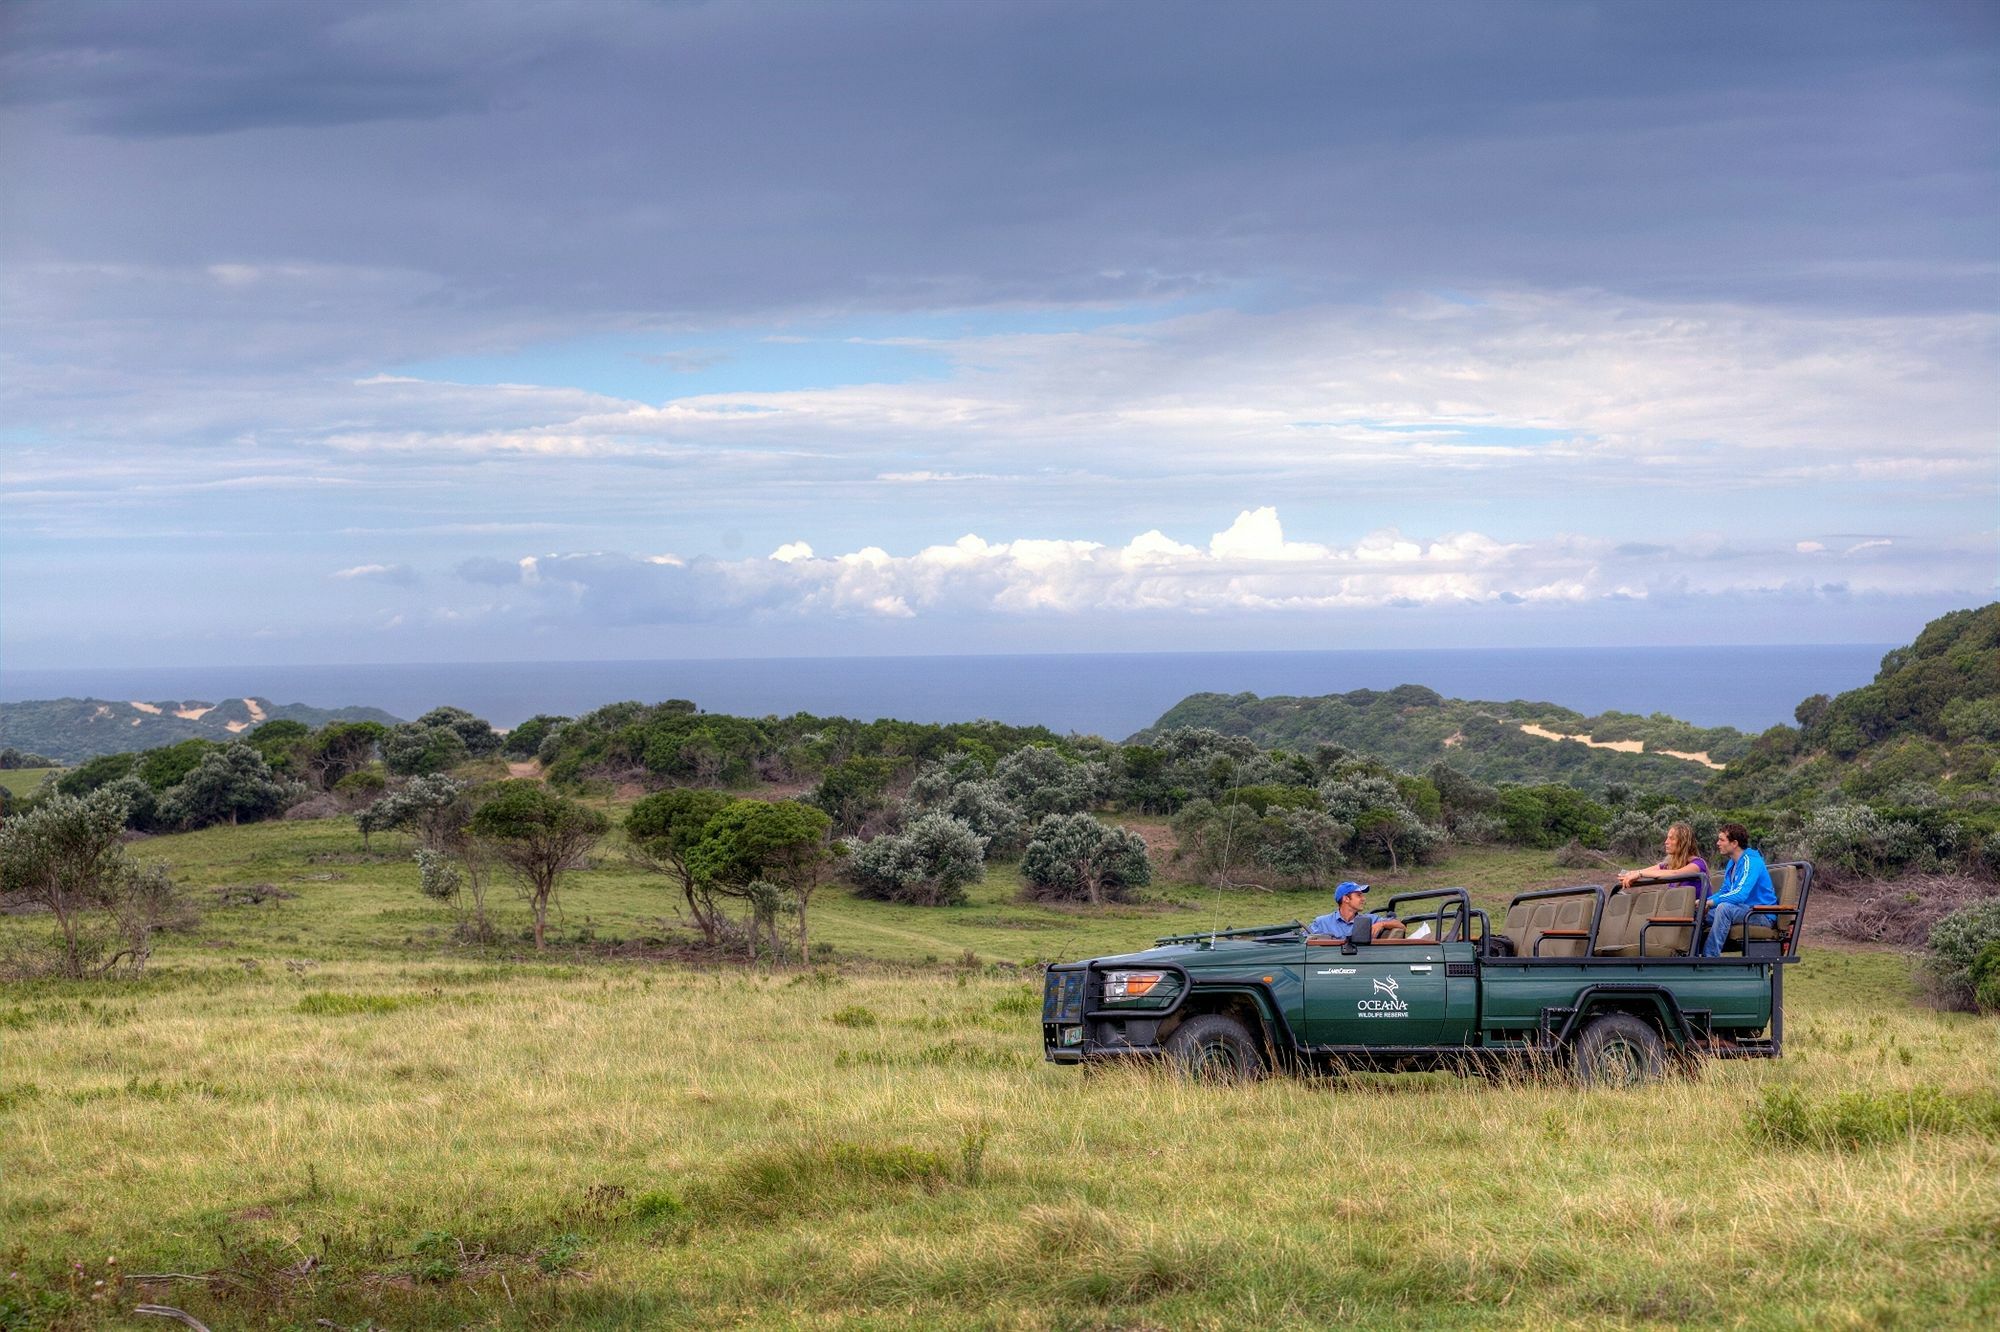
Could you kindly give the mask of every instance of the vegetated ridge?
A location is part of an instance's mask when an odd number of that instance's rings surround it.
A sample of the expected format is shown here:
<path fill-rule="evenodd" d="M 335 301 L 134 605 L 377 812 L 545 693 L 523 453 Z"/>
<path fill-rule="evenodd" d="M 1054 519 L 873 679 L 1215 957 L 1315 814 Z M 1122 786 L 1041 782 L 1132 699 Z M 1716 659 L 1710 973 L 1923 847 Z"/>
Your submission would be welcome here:
<path fill-rule="evenodd" d="M 1308 751 L 1318 744 L 1333 744 L 1370 755 L 1410 772 L 1442 759 L 1469 776 L 1488 782 L 1565 782 L 1583 787 L 1622 783 L 1682 796 L 1697 794 L 1717 770 L 1748 753 L 1753 738 L 1731 727 L 1703 728 L 1658 712 L 1648 716 L 1612 711 L 1591 717 L 1549 702 L 1447 699 L 1426 686 L 1408 684 L 1384 691 L 1364 689 L 1312 697 L 1200 693 L 1185 698 L 1130 740 L 1146 744 L 1179 727 L 1201 727 L 1250 739 L 1262 746 Z"/>
<path fill-rule="evenodd" d="M 1910 645 L 1890 650 L 1873 682 L 1831 697 L 1819 693 L 1801 701 L 1794 714 L 1799 726 L 1775 725 L 1759 735 L 1712 784 L 1709 795 L 1720 803 L 1798 803 L 1835 794 L 1888 805 L 1994 804 L 2000 779 L 2000 602 L 1946 614 L 1926 625 Z"/>
<path fill-rule="evenodd" d="M 91 698 L 71 698 L 0 703 L 0 746 L 11 746 L 73 764 L 100 755 L 144 750 L 191 739 L 227 741 L 268 720 L 294 720 L 316 728 L 335 721 L 372 721 L 391 726 L 401 720 L 380 709 L 360 706 L 325 709 L 296 703 L 279 705 L 260 697 L 226 699 L 216 703 L 199 700 L 116 701 Z"/>

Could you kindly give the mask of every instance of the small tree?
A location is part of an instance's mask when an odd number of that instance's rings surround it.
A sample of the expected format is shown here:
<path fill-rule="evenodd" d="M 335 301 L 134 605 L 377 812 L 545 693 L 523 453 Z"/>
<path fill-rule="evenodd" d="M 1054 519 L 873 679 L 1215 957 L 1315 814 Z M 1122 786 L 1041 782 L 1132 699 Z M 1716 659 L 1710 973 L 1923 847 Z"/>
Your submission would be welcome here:
<path fill-rule="evenodd" d="M 226 820 L 231 824 L 261 818 L 279 811 L 298 789 L 278 779 L 260 753 L 245 743 L 238 742 L 207 751 L 184 779 L 162 792 L 157 817 L 168 825 L 198 828 Z"/>
<path fill-rule="evenodd" d="M 721 919 L 707 879 L 693 868 L 690 857 L 708 822 L 732 802 L 721 792 L 677 787 L 656 793 L 636 802 L 623 824 L 635 860 L 645 869 L 669 875 L 680 885 L 688 912 L 710 947 L 718 942 Z"/>
<path fill-rule="evenodd" d="M 82 798 L 54 794 L 29 811 L 0 824 L 0 896 L 42 906 L 51 912 L 57 925 L 52 972 L 70 978 L 106 975 L 122 962 L 135 972 L 142 969 L 149 956 L 151 935 L 161 926 L 192 921 L 191 909 L 161 868 L 134 866 L 120 842 L 127 812 L 120 793 L 104 789 Z"/>
<path fill-rule="evenodd" d="M 965 900 L 965 888 L 982 877 L 987 840 L 961 821 L 946 814 L 934 813 L 915 820 L 902 834 L 879 836 L 853 850 L 847 871 L 862 896 L 925 906 L 960 904 Z"/>
<path fill-rule="evenodd" d="M 540 783 L 527 780 L 500 782 L 492 796 L 479 806 L 470 820 L 470 831 L 491 847 L 495 856 L 517 877 L 532 908 L 535 949 L 544 950 L 548 909 L 556 901 L 564 874 L 581 866 L 610 825 L 603 814 L 553 792 Z"/>
<path fill-rule="evenodd" d="M 331 790 L 344 778 L 365 768 L 373 759 L 388 729 L 378 722 L 333 722 L 323 727 L 298 747 L 295 760 L 312 784 L 322 790 Z"/>
<path fill-rule="evenodd" d="M 1123 898 L 1128 889 L 1150 884 L 1151 872 L 1143 839 L 1125 828 L 1107 825 L 1086 813 L 1048 815 L 1039 823 L 1021 859 L 1021 872 L 1034 895 L 1087 902 L 1096 905 Z"/>
<path fill-rule="evenodd" d="M 796 911 L 801 962 L 809 962 L 808 915 L 810 900 L 833 853 L 828 841 L 832 822 L 824 812 L 795 801 L 773 802 L 741 799 L 732 801 L 705 825 L 700 842 L 688 852 L 690 863 L 695 872 L 738 896 L 747 896 L 750 885 L 760 879 L 773 881 L 789 893 Z"/>

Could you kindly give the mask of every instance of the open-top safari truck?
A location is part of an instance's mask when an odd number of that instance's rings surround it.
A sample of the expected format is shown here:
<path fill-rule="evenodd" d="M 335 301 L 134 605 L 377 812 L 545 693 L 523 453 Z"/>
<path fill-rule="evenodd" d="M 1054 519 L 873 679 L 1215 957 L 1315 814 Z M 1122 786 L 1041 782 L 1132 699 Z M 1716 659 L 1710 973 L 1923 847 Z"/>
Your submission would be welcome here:
<path fill-rule="evenodd" d="M 1709 886 L 1699 879 L 1620 891 L 1595 884 L 1524 893 L 1513 899 L 1497 927 L 1460 887 L 1405 894 L 1389 899 L 1385 913 L 1403 921 L 1399 937 L 1344 941 L 1308 936 L 1300 922 L 1168 937 L 1142 952 L 1053 965 L 1047 972 L 1042 1026 L 1046 1058 L 1065 1065 L 1134 1058 L 1164 1059 L 1196 1077 L 1227 1079 L 1351 1069 L 1488 1071 L 1518 1065 L 1567 1066 L 1585 1083 L 1629 1084 L 1659 1077 L 1671 1061 L 1692 1066 L 1704 1058 L 1775 1058 L 1783 1054 L 1783 974 L 1794 961 L 1814 873 L 1809 862 L 1770 866 L 1779 901 L 1732 930 L 1720 957 L 1701 957 Z"/>

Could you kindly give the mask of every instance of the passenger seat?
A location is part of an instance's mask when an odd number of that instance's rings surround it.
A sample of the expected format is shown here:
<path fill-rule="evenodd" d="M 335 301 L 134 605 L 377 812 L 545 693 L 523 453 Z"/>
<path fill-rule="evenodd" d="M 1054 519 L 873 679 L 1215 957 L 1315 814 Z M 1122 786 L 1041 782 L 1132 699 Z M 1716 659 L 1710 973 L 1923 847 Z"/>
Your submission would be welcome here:
<path fill-rule="evenodd" d="M 1692 883 L 1671 886 L 1660 890 L 1657 909 L 1639 924 L 1645 935 L 1643 953 L 1647 956 L 1666 956 L 1685 955 L 1689 948 L 1693 931 L 1693 914 L 1697 890 Z M 1645 929 L 1646 925 L 1653 922 L 1651 929 Z"/>
<path fill-rule="evenodd" d="M 1618 956 L 1620 946 L 1628 943 L 1628 935 L 1632 933 L 1632 920 L 1635 897 L 1632 893 L 1618 892 L 1610 896 L 1605 904 L 1598 931 L 1597 942 L 1594 954 L 1598 956 Z"/>
<path fill-rule="evenodd" d="M 1775 927 L 1758 924 L 1748 924 L 1748 939 L 1762 941 L 1780 941 L 1789 939 L 1796 914 L 1802 879 L 1801 867 L 1795 864 L 1771 866 L 1769 872 L 1778 899 L 1776 908 L 1762 908 L 1753 912 L 1751 919 L 1768 914 L 1776 921 Z M 1741 947 L 1745 938 L 1745 925 L 1740 924 L 1732 928 L 1728 942 Z"/>
<path fill-rule="evenodd" d="M 1569 957 L 1582 956 L 1587 948 L 1590 918 L 1595 899 L 1577 896 L 1543 904 L 1544 909 L 1554 907 L 1550 921 L 1538 931 L 1543 941 L 1537 955 L 1544 957 Z"/>

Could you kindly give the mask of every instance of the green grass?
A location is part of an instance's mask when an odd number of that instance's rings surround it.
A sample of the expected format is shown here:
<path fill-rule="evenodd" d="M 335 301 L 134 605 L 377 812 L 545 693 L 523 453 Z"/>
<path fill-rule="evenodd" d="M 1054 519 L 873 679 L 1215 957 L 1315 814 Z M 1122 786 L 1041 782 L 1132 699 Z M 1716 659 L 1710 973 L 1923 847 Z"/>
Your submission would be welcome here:
<path fill-rule="evenodd" d="M 270 884 L 298 897 L 211 914 L 198 946 L 216 952 L 278 953 L 321 961 L 347 957 L 459 955 L 450 938 L 450 913 L 420 896 L 409 838 L 396 834 L 377 835 L 366 852 L 350 821 L 335 819 L 225 827 L 144 841 L 133 847 L 136 857 L 169 865 L 177 878 L 208 899 L 222 886 Z M 998 862 L 959 908 L 928 908 L 861 901 L 835 883 L 822 888 L 813 901 L 811 935 L 816 957 L 917 963 L 960 960 L 969 950 L 979 963 L 1048 961 L 1123 950 L 1171 933 L 1311 918 L 1333 908 L 1330 892 L 1217 891 L 1176 880 L 1170 864 L 1144 902 L 1092 910 L 1021 902 L 1019 876 L 1011 862 Z M 676 914 L 679 896 L 666 879 L 631 869 L 615 841 L 598 853 L 596 867 L 571 879 L 551 936 L 565 950 L 624 941 L 682 938 Z M 1555 868 L 1546 852 L 1484 848 L 1463 852 L 1445 865 L 1417 868 L 1397 877 L 1372 875 L 1376 901 L 1398 892 L 1460 884 L 1472 888 L 1475 903 L 1495 910 L 1523 889 L 1579 881 L 1584 875 Z M 503 885 L 492 896 L 508 938 L 506 953 L 527 946 L 528 916 Z"/>
<path fill-rule="evenodd" d="M 0 786 L 15 794 L 24 796 L 35 791 L 49 774 L 62 772 L 62 768 L 19 768 L 15 769 L 0 769 Z"/>
<path fill-rule="evenodd" d="M 961 909 L 900 911 L 823 890 L 813 936 L 839 963 L 804 972 L 597 959 L 595 945 L 667 930 L 664 888 L 612 864 L 577 879 L 553 956 L 527 961 L 524 911 L 504 900 L 507 943 L 479 952 L 450 944 L 447 912 L 421 898 L 403 852 L 361 860 L 351 826 L 266 824 L 139 843 L 197 889 L 269 881 L 297 897 L 212 912 L 198 932 L 169 940 L 140 981 L 0 988 L 0 1327 L 160 1326 L 128 1315 L 137 1302 L 170 1303 L 221 1327 L 661 1327 L 1223 1328 L 1288 1326 L 1988 1326 L 2000 1312 L 2000 1022 L 1915 1008 L 1909 959 L 1880 951 L 1814 952 L 1789 978 L 1791 1053 L 1625 1094 L 1409 1074 L 1201 1089 L 1140 1069 L 1086 1078 L 1041 1062 L 1036 979 L 998 964 L 1132 947 L 1173 929 L 1294 918 L 1326 899 L 1162 888 L 1163 902 L 1093 915 L 1017 904 L 1004 866 Z M 1472 880 L 1489 895 L 1566 877 L 1538 853 L 1479 853 L 1406 882 Z M 0 937 L 46 928 L 31 918 L 5 918 Z M 138 1283 L 119 1273 L 177 1273 L 202 1279 Z"/>

